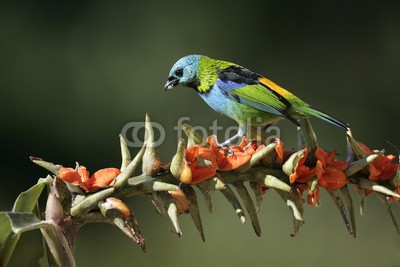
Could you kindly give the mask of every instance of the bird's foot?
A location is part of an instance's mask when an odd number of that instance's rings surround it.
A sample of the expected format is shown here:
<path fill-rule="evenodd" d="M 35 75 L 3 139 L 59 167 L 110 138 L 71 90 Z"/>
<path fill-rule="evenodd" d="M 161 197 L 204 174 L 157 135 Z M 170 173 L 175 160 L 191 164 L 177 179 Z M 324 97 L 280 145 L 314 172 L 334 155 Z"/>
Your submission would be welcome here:
<path fill-rule="evenodd" d="M 230 145 L 230 141 L 229 139 L 221 143 L 219 143 L 216 135 L 212 135 L 213 138 L 214 136 L 215 141 L 217 146 L 223 149 L 226 149 L 228 153 L 228 154 L 233 156 L 234 154 L 234 153 L 229 146 Z"/>
<path fill-rule="evenodd" d="M 233 150 L 230 150 L 232 149 L 228 146 L 224 147 L 224 149 L 225 147 L 228 153 L 228 155 L 234 156 L 234 154 Z"/>
<path fill-rule="evenodd" d="M 243 147 L 243 151 L 246 151 L 252 144 L 251 140 L 250 142 L 248 142 L 246 146 Z"/>
<path fill-rule="evenodd" d="M 223 143 L 218 142 L 218 139 L 216 135 L 211 135 L 215 141 L 215 143 L 217 146 L 222 148 L 223 147 L 227 147 L 226 141 L 222 142 Z"/>

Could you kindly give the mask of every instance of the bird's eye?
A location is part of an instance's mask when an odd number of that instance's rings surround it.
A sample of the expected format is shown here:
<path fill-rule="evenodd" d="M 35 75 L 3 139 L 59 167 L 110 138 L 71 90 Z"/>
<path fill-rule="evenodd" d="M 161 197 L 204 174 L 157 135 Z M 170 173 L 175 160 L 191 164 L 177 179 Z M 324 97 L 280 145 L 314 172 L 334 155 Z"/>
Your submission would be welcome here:
<path fill-rule="evenodd" d="M 175 73 L 174 73 L 177 77 L 181 77 L 183 74 L 183 69 L 181 68 L 177 68 L 179 69 L 176 69 Z"/>

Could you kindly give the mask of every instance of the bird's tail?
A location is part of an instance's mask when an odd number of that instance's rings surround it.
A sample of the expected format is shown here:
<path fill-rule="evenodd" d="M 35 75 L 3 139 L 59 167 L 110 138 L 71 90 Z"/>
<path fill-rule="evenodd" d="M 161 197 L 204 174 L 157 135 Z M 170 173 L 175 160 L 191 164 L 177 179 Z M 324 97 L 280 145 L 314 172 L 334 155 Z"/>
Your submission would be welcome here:
<path fill-rule="evenodd" d="M 316 117 L 325 121 L 331 124 L 341 128 L 345 130 L 348 130 L 350 126 L 346 123 L 339 120 L 327 114 L 309 106 L 306 106 L 302 108 L 302 112 L 303 112 L 307 115 L 311 116 Z"/>

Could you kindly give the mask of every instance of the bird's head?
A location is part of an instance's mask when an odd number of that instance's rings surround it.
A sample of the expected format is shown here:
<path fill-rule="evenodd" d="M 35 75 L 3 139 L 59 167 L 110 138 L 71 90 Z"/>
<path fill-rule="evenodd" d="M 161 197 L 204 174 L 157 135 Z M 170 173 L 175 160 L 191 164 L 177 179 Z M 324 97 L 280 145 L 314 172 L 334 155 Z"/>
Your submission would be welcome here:
<path fill-rule="evenodd" d="M 176 86 L 180 84 L 186 86 L 193 87 L 197 82 L 197 74 L 198 64 L 201 57 L 200 55 L 188 55 L 178 60 L 173 66 L 170 71 L 168 79 L 164 87 L 164 91 L 169 90 Z"/>

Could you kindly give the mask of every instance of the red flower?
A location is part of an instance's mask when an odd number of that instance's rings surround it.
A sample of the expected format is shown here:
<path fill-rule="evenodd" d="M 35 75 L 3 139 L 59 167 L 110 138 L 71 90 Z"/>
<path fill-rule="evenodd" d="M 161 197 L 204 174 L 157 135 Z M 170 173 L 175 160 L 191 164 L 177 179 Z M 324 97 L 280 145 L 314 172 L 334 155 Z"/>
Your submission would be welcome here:
<path fill-rule="evenodd" d="M 316 203 L 318 203 L 320 192 L 318 185 L 315 190 L 316 191 L 311 191 L 311 189 L 308 193 L 307 198 L 308 205 L 309 204 L 313 206 L 315 206 Z"/>
<path fill-rule="evenodd" d="M 400 165 L 400 164 L 390 164 L 395 158 L 395 156 L 391 155 L 381 155 L 371 163 L 369 165 L 369 179 L 372 181 L 383 180 L 387 180 L 392 177 L 396 173 L 397 169 Z M 367 155 L 368 156 L 374 153 L 369 148 L 363 144 L 359 142 L 360 143 L 358 143 L 363 150 Z"/>
<path fill-rule="evenodd" d="M 314 191 L 309 190 L 307 194 L 307 203 L 310 205 L 315 206 L 316 203 L 318 203 L 320 192 L 319 188 L 317 185 L 316 188 Z M 297 190 L 300 195 L 301 197 L 303 193 L 303 192 L 309 189 L 308 185 L 307 184 L 303 184 L 299 183 L 301 184 L 297 184 Z"/>
<path fill-rule="evenodd" d="M 209 148 L 198 146 L 190 146 L 186 151 L 186 161 L 188 166 L 186 171 L 190 171 L 191 175 L 191 179 L 187 181 L 181 181 L 190 184 L 195 184 L 207 179 L 214 177 L 217 169 L 216 164 L 217 166 L 217 158 L 214 152 Z M 206 165 L 200 166 L 197 157 L 199 157 L 211 163 L 211 165 Z"/>
<path fill-rule="evenodd" d="M 210 149 L 215 153 L 217 161 L 217 169 L 223 171 L 228 171 L 236 169 L 242 166 L 250 161 L 251 157 L 259 148 L 254 147 L 253 143 L 248 144 L 243 137 L 240 146 L 231 146 L 230 149 L 233 153 L 233 154 L 228 153 L 228 148 L 222 148 L 218 146 L 216 141 L 215 136 L 211 136 L 207 138 L 207 140 L 210 146 Z"/>
<path fill-rule="evenodd" d="M 289 178 L 290 179 L 290 183 L 298 182 L 303 183 L 305 183 L 314 176 L 316 175 L 316 171 L 315 168 L 311 168 L 305 165 L 304 165 L 306 160 L 308 156 L 308 149 L 304 147 L 303 151 L 303 155 L 298 162 L 297 167 L 294 173 L 291 174 Z"/>
<path fill-rule="evenodd" d="M 186 213 L 189 211 L 189 203 L 186 197 L 186 196 L 182 190 L 178 190 L 176 191 L 169 191 L 169 193 L 174 200 L 179 214 Z"/>
<path fill-rule="evenodd" d="M 216 176 L 216 171 L 228 171 L 236 169 L 248 163 L 253 155 L 266 146 L 262 145 L 258 146 L 257 143 L 253 142 L 248 143 L 244 137 L 238 146 L 232 146 L 228 148 L 234 153 L 229 153 L 228 149 L 219 147 L 214 136 L 211 136 L 207 139 L 209 147 L 197 145 L 187 148 L 185 159 L 187 163 L 187 167 L 185 169 L 187 173 L 186 176 L 191 178 L 181 182 L 192 184 L 195 184 L 205 180 Z M 202 159 L 206 164 L 202 165 L 198 159 Z"/>
<path fill-rule="evenodd" d="M 209 179 L 216 176 L 216 168 L 213 166 L 206 166 L 208 165 L 203 166 L 199 166 L 199 160 L 198 162 L 197 160 L 192 162 L 190 169 L 192 173 L 192 179 L 190 183 L 191 184 L 196 184 L 204 180 Z"/>
<path fill-rule="evenodd" d="M 342 172 L 348 168 L 348 163 L 342 160 L 334 160 L 335 154 L 336 156 L 336 151 L 332 151 L 328 153 L 322 149 L 318 147 L 315 155 L 318 160 L 316 166 L 316 174 L 318 178 L 318 185 L 331 190 L 337 190 L 345 185 L 349 182 L 344 172 Z"/>
<path fill-rule="evenodd" d="M 97 190 L 103 188 L 110 186 L 114 181 L 115 177 L 121 173 L 119 169 L 113 168 L 107 168 L 96 171 L 89 179 L 89 173 L 85 166 L 79 166 L 78 171 L 72 168 L 66 168 L 62 167 L 59 172 L 59 177 L 63 180 L 72 184 L 80 186 L 82 188 L 87 192 L 92 192 Z"/>
<path fill-rule="evenodd" d="M 288 152 L 289 151 L 283 151 L 283 147 L 284 143 L 280 140 L 281 139 L 275 138 L 276 143 L 277 141 L 277 146 L 275 148 L 276 154 L 277 152 L 278 160 L 281 162 L 283 162 L 283 158 L 284 160 L 285 156 L 287 156 Z M 284 154 L 286 153 L 286 155 Z"/>

